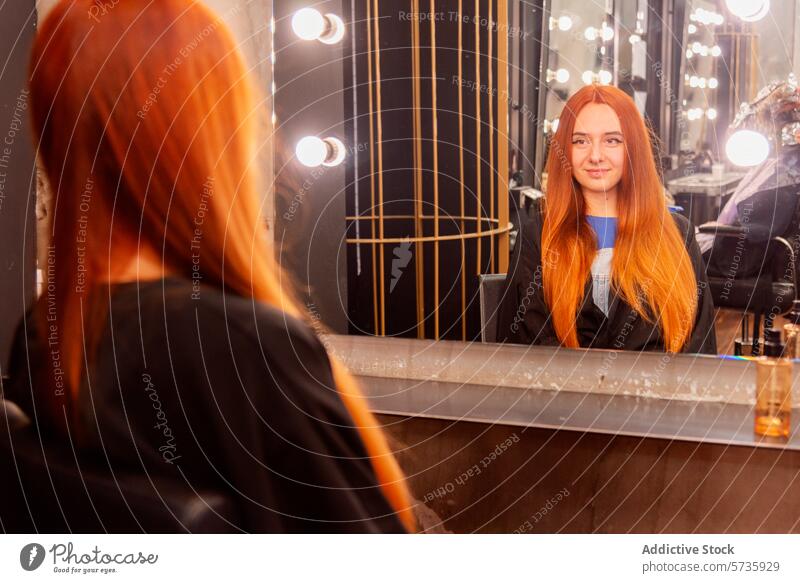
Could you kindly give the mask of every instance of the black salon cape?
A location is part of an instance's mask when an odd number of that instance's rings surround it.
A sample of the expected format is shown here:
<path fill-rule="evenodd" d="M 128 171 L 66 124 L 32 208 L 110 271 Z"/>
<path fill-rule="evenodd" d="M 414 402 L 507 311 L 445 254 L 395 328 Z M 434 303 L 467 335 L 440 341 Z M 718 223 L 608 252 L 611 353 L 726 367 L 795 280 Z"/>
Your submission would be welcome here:
<path fill-rule="evenodd" d="M 193 487 L 235 492 L 244 530 L 251 532 L 405 532 L 379 488 L 364 446 L 339 395 L 333 391 L 332 369 L 321 342 L 308 326 L 276 309 L 203 286 L 194 300 L 192 282 L 174 277 L 150 283 L 116 285 L 109 316 L 90 375 L 91 388 L 84 381 L 79 402 L 82 425 L 90 430 L 88 447 L 107 454 L 113 469 L 170 476 Z M 33 418 L 24 337 L 20 326 L 15 342 L 5 397 L 16 402 Z M 28 344 L 32 372 L 39 367 L 43 354 L 32 337 Z M 33 336 L 32 317 L 28 317 L 28 337 Z"/>
<path fill-rule="evenodd" d="M 498 342 L 558 346 L 559 342 L 552 324 L 541 283 L 541 238 L 543 219 L 541 205 L 535 203 L 531 208 L 530 218 L 522 224 L 509 267 L 509 276 L 502 294 L 498 317 Z M 579 346 L 589 348 L 601 348 L 638 351 L 666 351 L 658 326 L 643 319 L 611 289 L 609 318 L 592 302 L 592 278 L 588 276 L 583 299 L 577 317 L 577 330 Z M 682 352 L 716 354 L 716 344 L 714 322 L 715 314 L 699 249 L 688 219 L 679 214 L 672 214 L 685 240 L 698 284 L 699 301 L 693 332 Z"/>

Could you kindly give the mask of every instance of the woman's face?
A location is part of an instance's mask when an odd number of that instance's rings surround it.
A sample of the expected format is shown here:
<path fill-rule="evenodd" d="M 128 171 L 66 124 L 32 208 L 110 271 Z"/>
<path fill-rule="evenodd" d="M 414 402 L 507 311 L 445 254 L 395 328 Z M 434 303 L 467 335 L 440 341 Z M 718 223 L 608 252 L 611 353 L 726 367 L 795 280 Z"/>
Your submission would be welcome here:
<path fill-rule="evenodd" d="M 622 176 L 623 166 L 625 162 L 625 148 L 619 118 L 612 108 L 606 104 L 590 103 L 581 109 L 576 119 L 572 137 L 571 163 L 573 176 L 583 189 L 584 193 L 615 193 Z"/>

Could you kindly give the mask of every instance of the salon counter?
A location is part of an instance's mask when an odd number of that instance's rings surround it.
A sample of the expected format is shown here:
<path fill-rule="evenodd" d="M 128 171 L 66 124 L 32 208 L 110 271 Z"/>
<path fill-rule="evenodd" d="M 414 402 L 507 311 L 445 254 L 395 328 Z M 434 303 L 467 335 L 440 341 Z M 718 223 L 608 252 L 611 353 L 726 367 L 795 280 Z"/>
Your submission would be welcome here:
<path fill-rule="evenodd" d="M 444 518 L 444 527 L 457 532 L 800 532 L 800 484 L 795 484 L 800 465 L 800 437 L 781 442 L 758 437 L 752 433 L 755 374 L 754 362 L 703 356 L 624 352 L 347 336 L 327 336 L 324 342 L 358 376 L 372 407 L 400 447 L 398 455 L 416 497 Z M 795 374 L 794 403 L 799 403 L 797 370 Z"/>

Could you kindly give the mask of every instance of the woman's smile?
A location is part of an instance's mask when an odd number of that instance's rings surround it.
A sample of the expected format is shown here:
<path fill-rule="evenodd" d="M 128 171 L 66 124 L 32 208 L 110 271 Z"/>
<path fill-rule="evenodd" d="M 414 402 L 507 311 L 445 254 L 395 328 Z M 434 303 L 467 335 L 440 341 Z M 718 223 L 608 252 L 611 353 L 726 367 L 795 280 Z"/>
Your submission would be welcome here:
<path fill-rule="evenodd" d="M 605 177 L 609 170 L 604 168 L 598 169 L 590 169 L 592 168 L 586 170 L 587 174 L 591 177 L 595 179 L 599 179 Z"/>

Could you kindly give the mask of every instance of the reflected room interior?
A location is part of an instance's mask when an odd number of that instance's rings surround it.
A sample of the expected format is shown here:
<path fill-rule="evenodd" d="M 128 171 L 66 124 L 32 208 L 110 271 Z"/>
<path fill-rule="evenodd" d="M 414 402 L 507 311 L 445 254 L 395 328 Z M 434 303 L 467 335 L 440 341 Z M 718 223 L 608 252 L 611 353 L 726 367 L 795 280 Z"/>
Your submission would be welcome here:
<path fill-rule="evenodd" d="M 545 163 L 565 99 L 591 82 L 619 87 L 633 99 L 651 132 L 667 205 L 690 220 L 703 250 L 716 317 L 716 344 L 720 355 L 758 355 L 764 328 L 782 325 L 795 297 L 794 261 L 797 224 L 791 178 L 781 178 L 781 190 L 751 186 L 774 203 L 771 212 L 762 212 L 768 234 L 748 233 L 737 255 L 735 233 L 720 234 L 717 219 L 749 171 L 763 162 L 737 158 L 734 120 L 771 82 L 794 86 L 796 4 L 792 2 L 758 4 L 756 13 L 738 15 L 714 0 L 604 2 L 459 2 L 453 6 L 421 1 L 331 3 L 331 14 L 341 14 L 349 26 L 314 17 L 290 3 L 276 7 L 274 89 L 276 131 L 297 157 L 277 171 L 277 184 L 294 172 L 301 186 L 285 200 L 276 196 L 275 237 L 288 250 L 281 259 L 307 288 L 307 305 L 330 330 L 343 334 L 472 342 L 494 340 L 498 297 L 519 232 L 533 201 L 547 193 Z M 763 114 L 756 129 L 770 158 L 794 148 L 782 145 L 777 121 Z M 775 223 L 775 216 L 792 217 L 790 221 Z M 737 147 L 752 150 L 753 141 Z"/>

